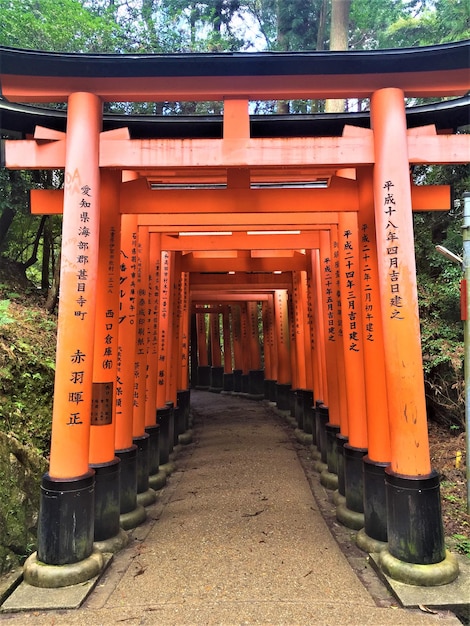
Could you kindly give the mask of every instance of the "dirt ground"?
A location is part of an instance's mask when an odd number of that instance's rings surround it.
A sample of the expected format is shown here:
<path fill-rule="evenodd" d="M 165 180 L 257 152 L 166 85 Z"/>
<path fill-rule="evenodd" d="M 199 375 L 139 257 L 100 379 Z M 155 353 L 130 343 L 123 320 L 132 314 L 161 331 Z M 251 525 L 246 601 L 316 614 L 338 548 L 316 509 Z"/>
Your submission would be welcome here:
<path fill-rule="evenodd" d="M 450 545 L 455 544 L 459 552 L 465 553 L 470 557 L 470 516 L 467 512 L 466 459 L 466 451 L 465 432 L 456 435 L 447 429 L 432 422 L 429 425 L 430 456 L 432 468 L 439 472 L 441 483 L 441 500 L 443 520 L 445 535 Z"/>

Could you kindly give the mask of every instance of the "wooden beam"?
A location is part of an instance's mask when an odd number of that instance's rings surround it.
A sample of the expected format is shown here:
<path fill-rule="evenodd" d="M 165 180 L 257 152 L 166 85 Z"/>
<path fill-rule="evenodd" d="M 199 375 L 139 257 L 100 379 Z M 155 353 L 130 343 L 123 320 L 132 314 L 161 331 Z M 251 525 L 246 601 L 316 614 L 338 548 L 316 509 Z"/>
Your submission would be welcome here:
<path fill-rule="evenodd" d="M 165 228 L 160 231 L 179 230 L 184 226 L 213 225 L 238 224 L 242 225 L 293 224 L 291 215 L 298 214 L 300 218 L 293 223 L 299 225 L 308 223 L 310 215 L 315 214 L 316 223 L 328 222 L 327 213 L 331 212 L 331 218 L 336 224 L 338 210 L 357 210 L 357 194 L 355 181 L 333 177 L 330 187 L 326 189 L 236 189 L 214 190 L 179 190 L 151 191 L 143 178 L 121 184 L 121 212 L 139 213 L 139 224 Z M 448 185 L 413 186 L 412 191 L 413 211 L 434 210 L 451 210 L 451 189 Z M 41 190 L 35 189 L 30 192 L 32 214 L 60 214 L 63 210 L 63 190 Z"/>

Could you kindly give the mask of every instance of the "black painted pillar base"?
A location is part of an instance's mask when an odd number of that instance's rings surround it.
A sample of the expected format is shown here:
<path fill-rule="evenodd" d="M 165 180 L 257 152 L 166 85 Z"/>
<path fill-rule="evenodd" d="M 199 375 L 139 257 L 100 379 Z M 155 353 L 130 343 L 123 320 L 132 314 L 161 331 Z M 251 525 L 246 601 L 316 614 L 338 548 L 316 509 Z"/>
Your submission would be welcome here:
<path fill-rule="evenodd" d="M 196 389 L 205 390 L 209 389 L 210 384 L 210 380 L 211 366 L 198 366 L 197 371 L 197 380 Z"/>
<path fill-rule="evenodd" d="M 297 389 L 290 388 L 289 393 L 289 407 L 290 415 L 293 419 L 292 420 L 292 424 L 295 425 L 296 423 L 296 412 L 295 414 L 296 406 L 296 397 Z"/>
<path fill-rule="evenodd" d="M 40 498 L 40 508 L 38 524 L 38 544 L 37 557 L 40 562 L 50 565 L 60 565 L 76 563 L 87 558 L 92 554 L 94 533 L 95 483 L 95 472 L 91 470 L 84 475 L 73 479 L 55 479 L 46 474 L 42 478 Z"/>
<path fill-rule="evenodd" d="M 288 383 L 276 383 L 276 396 L 277 408 L 282 411 L 290 411 L 290 398 L 289 393 L 291 385 Z"/>
<path fill-rule="evenodd" d="M 95 506 L 94 529 L 94 541 L 104 541 L 118 534 L 120 530 L 120 465 L 121 461 L 118 457 L 114 457 L 114 459 L 107 463 L 91 465 L 91 467 L 95 472 Z"/>
<path fill-rule="evenodd" d="M 346 493 L 345 488 L 345 478 L 344 455 L 344 447 L 348 442 L 348 438 L 340 433 L 339 432 L 336 436 L 337 453 L 338 483 L 338 493 L 341 497 L 345 498 Z"/>
<path fill-rule="evenodd" d="M 175 417 L 174 406 L 174 402 L 169 401 L 165 404 L 170 410 L 169 414 L 168 429 L 168 440 L 169 454 L 173 453 L 174 443 Z"/>
<path fill-rule="evenodd" d="M 241 376 L 241 393 L 247 395 L 249 392 L 249 376 L 248 372 L 247 374 L 242 373 Z"/>
<path fill-rule="evenodd" d="M 258 369 L 256 370 L 249 370 L 248 375 L 248 394 L 250 399 L 259 400 L 264 399 L 264 369 Z"/>
<path fill-rule="evenodd" d="M 234 390 L 234 376 L 233 372 L 228 372 L 230 373 L 224 373 L 223 378 L 223 392 L 221 393 L 226 393 L 231 394 Z"/>
<path fill-rule="evenodd" d="M 441 562 L 445 557 L 445 548 L 438 474 L 434 471 L 427 476 L 411 477 L 394 474 L 389 466 L 385 471 L 385 481 L 388 523 L 388 550 L 396 558 L 406 562 L 425 565 Z"/>
<path fill-rule="evenodd" d="M 160 429 L 159 423 L 145 428 L 146 432 L 149 436 L 149 487 L 154 490 L 160 490 L 166 483 L 166 473 L 160 470 L 160 447 L 159 445 Z"/>
<path fill-rule="evenodd" d="M 146 517 L 146 513 L 144 507 L 137 503 L 137 446 L 133 444 L 130 448 L 116 451 L 116 456 L 121 460 L 120 469 L 120 524 L 126 530 L 134 528 L 145 521 Z"/>
<path fill-rule="evenodd" d="M 297 427 L 301 430 L 305 429 L 304 428 L 304 394 L 306 390 L 302 389 L 296 389 L 294 392 L 294 414 Z"/>
<path fill-rule="evenodd" d="M 346 443 L 343 447 L 344 459 L 345 501 L 337 505 L 336 514 L 337 520 L 350 529 L 359 530 L 364 527 L 363 478 L 363 458 L 367 453 L 367 449 L 353 447 Z"/>
<path fill-rule="evenodd" d="M 387 512 L 385 478 L 385 470 L 389 465 L 389 463 L 374 462 L 367 455 L 363 457 L 363 471 L 364 511 L 364 530 L 367 536 L 373 539 L 384 543 L 388 541 L 387 532 Z"/>
<path fill-rule="evenodd" d="M 149 476 L 153 475 L 158 473 L 159 469 L 160 459 L 159 438 L 160 434 L 160 426 L 156 423 L 155 425 L 149 426 L 144 429 L 146 433 L 149 437 L 148 447 L 149 465 Z"/>
<path fill-rule="evenodd" d="M 189 429 L 190 411 L 190 389 L 183 389 L 177 391 L 177 404 L 179 408 L 181 415 L 181 425 L 183 429 L 179 434 L 188 430 Z"/>
<path fill-rule="evenodd" d="M 242 389 L 242 370 L 240 369 L 234 369 L 233 372 L 233 392 L 236 393 L 241 393 Z"/>
<path fill-rule="evenodd" d="M 276 395 L 277 390 L 276 387 L 276 383 L 277 381 L 273 379 L 265 379 L 264 384 L 265 399 L 269 401 L 269 402 L 276 403 L 277 396 Z"/>
<path fill-rule="evenodd" d="M 304 419 L 303 426 L 305 433 L 312 435 L 312 443 L 313 441 L 313 424 L 314 420 L 313 397 L 313 391 L 307 389 L 303 391 L 303 405 L 304 403 L 303 415 Z"/>
<path fill-rule="evenodd" d="M 321 456 L 321 462 L 327 466 L 327 448 L 326 429 L 326 425 L 329 421 L 329 411 L 327 406 L 321 403 L 317 406 L 316 411 L 316 445 L 320 452 Z"/>
<path fill-rule="evenodd" d="M 329 422 L 325 425 L 327 456 L 327 468 L 321 472 L 320 481 L 325 488 L 332 490 L 336 490 L 338 487 L 338 458 L 336 440 L 336 435 L 339 433 L 340 427 Z"/>
<path fill-rule="evenodd" d="M 459 571 L 458 560 L 445 549 L 440 499 L 439 480 L 438 474 L 434 471 L 425 476 L 414 477 L 395 474 L 390 467 L 386 467 L 385 474 L 388 527 L 388 547 L 380 552 L 379 564 L 383 572 L 393 579 L 410 584 L 425 586 L 436 586 L 449 583 L 457 578 Z"/>
<path fill-rule="evenodd" d="M 223 389 L 223 382 L 224 368 L 220 366 L 212 366 L 210 369 L 210 382 L 209 391 L 216 393 L 220 393 Z"/>
<path fill-rule="evenodd" d="M 146 433 L 143 435 L 132 440 L 137 447 L 137 503 L 145 507 L 149 506 L 156 501 L 156 495 L 154 490 L 149 487 L 149 435 Z"/>
<path fill-rule="evenodd" d="M 166 406 L 157 409 L 157 422 L 160 428 L 159 445 L 160 465 L 163 465 L 169 462 L 170 448 L 170 418 L 172 410 L 172 406 Z"/>

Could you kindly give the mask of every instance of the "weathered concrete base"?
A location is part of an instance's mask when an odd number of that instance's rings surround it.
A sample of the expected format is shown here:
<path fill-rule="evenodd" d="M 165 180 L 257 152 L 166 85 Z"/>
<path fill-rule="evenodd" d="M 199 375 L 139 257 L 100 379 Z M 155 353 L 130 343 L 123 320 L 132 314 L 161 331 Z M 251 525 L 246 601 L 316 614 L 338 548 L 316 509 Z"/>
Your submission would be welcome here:
<path fill-rule="evenodd" d="M 311 456 L 313 460 L 317 461 L 321 459 L 321 453 L 315 444 L 310 447 L 310 450 Z"/>
<path fill-rule="evenodd" d="M 470 599 L 468 591 L 470 584 L 470 559 L 460 555 L 454 555 L 458 563 L 460 572 L 458 577 L 450 583 L 436 586 L 420 586 L 403 583 L 392 578 L 383 571 L 379 563 L 380 559 L 380 553 L 371 553 L 369 557 L 369 563 L 390 591 L 404 608 L 416 608 L 424 606 L 430 608 L 446 608 L 460 614 L 470 616 Z M 467 618 L 463 623 L 469 623 Z"/>
<path fill-rule="evenodd" d="M 37 557 L 37 552 L 34 552 L 26 561 L 23 568 L 23 577 L 25 582 L 31 586 L 45 588 L 56 588 L 80 584 L 93 578 L 101 572 L 104 566 L 104 560 L 103 555 L 98 549 L 93 549 L 91 555 L 87 558 L 73 564 L 55 565 L 51 565 L 40 562 Z"/>
<path fill-rule="evenodd" d="M 158 473 L 149 476 L 149 485 L 152 489 L 157 490 L 162 489 L 165 485 L 167 481 L 167 476 L 165 472 L 159 469 Z"/>
<path fill-rule="evenodd" d="M 379 566 L 386 575 L 393 579 L 406 584 L 431 587 L 448 584 L 454 581 L 457 577 L 459 573 L 459 565 L 457 559 L 453 554 L 446 550 L 446 558 L 442 561 L 438 563 L 425 565 L 409 563 L 400 560 L 391 555 L 387 548 L 380 552 L 379 561 Z"/>
<path fill-rule="evenodd" d="M 164 472 L 167 476 L 171 475 L 176 469 L 176 465 L 174 461 L 169 461 L 169 462 L 162 465 L 160 465 L 160 471 Z"/>
<path fill-rule="evenodd" d="M 120 518 L 120 523 L 121 527 L 125 530 L 130 530 L 135 528 L 141 524 L 146 520 L 147 515 L 144 507 L 138 504 L 135 509 L 125 513 L 121 513 Z"/>
<path fill-rule="evenodd" d="M 98 550 L 102 553 L 114 554 L 118 552 L 122 549 L 127 545 L 129 541 L 129 537 L 126 531 L 121 528 L 116 536 L 107 539 L 93 542 L 94 548 Z"/>
<path fill-rule="evenodd" d="M 326 470 L 322 471 L 320 475 L 320 481 L 321 485 L 330 490 L 334 490 L 338 489 L 338 475 L 331 472 L 329 472 L 327 468 Z"/>
<path fill-rule="evenodd" d="M 178 440 L 180 445 L 185 446 L 190 444 L 193 440 L 193 434 L 192 430 L 189 430 L 179 435 Z"/>
<path fill-rule="evenodd" d="M 378 540 L 371 537 L 367 535 L 364 528 L 359 530 L 356 536 L 356 543 L 360 549 L 367 553 L 378 553 L 387 547 L 387 543 Z"/>
<path fill-rule="evenodd" d="M 333 493 L 333 502 L 337 507 L 341 504 L 345 505 L 346 503 L 346 499 L 344 495 L 339 492 L 339 490 L 338 490 Z"/>
<path fill-rule="evenodd" d="M 137 493 L 137 503 L 142 506 L 146 507 L 150 506 L 156 502 L 157 497 L 154 488 L 150 488 L 143 492 Z"/>
<path fill-rule="evenodd" d="M 328 468 L 327 464 L 321 461 L 321 458 L 313 462 L 313 470 L 320 474 L 323 472 L 328 470 Z"/>
<path fill-rule="evenodd" d="M 294 432 L 294 434 L 298 442 L 304 445 L 308 446 L 312 444 L 312 439 L 313 441 L 312 435 L 298 428 L 296 428 Z"/>
<path fill-rule="evenodd" d="M 342 502 L 337 505 L 336 510 L 336 517 L 338 521 L 348 528 L 355 530 L 359 530 L 364 527 L 364 514 L 347 508 L 345 499 L 344 503 Z"/>
<path fill-rule="evenodd" d="M 0 613 L 9 613 L 25 611 L 32 611 L 78 609 L 83 603 L 96 586 L 101 577 L 113 558 L 113 554 L 103 554 L 103 566 L 99 574 L 84 582 L 72 585 L 52 588 L 48 587 L 39 587 L 33 586 L 23 581 L 9 596 L 5 601 L 0 608 Z"/>

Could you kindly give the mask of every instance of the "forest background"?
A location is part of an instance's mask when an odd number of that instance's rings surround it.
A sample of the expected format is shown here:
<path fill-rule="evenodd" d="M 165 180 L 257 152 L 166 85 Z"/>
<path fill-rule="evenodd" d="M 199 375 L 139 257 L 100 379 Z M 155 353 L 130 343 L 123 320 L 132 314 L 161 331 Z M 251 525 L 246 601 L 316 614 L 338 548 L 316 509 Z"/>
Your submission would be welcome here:
<path fill-rule="evenodd" d="M 57 52 L 128 53 L 237 52 L 345 49 L 355 50 L 412 47 L 470 39 L 470 3 L 466 0 L 202 0 L 0 0 L 0 45 Z M 62 187 L 61 171 L 0 171 L 0 573 L 21 562 L 34 548 L 37 505 L 37 486 L 41 473 L 45 471 L 49 444 L 55 356 L 55 335 L 61 236 L 61 216 L 32 216 L 29 211 L 29 189 Z M 417 184 L 447 184 L 453 187 L 454 202 L 450 212 L 414 213 L 415 242 L 426 394 L 435 465 L 440 465 L 443 495 L 453 507 L 452 520 L 446 520 L 446 530 L 459 550 L 470 554 L 469 524 L 465 499 L 464 474 L 465 459 L 464 428 L 463 326 L 460 320 L 459 285 L 463 271 L 435 251 L 437 243 L 462 255 L 462 193 L 470 190 L 470 168 L 466 166 L 413 167 L 412 175 Z M 150 102 L 146 103 L 106 103 L 105 112 L 156 115 L 221 114 L 221 102 Z M 252 103 L 252 112 L 260 114 L 311 114 L 336 111 L 368 110 L 368 99 L 357 101 L 286 101 Z M 416 106 L 430 101 L 408 100 L 407 106 Z"/>

